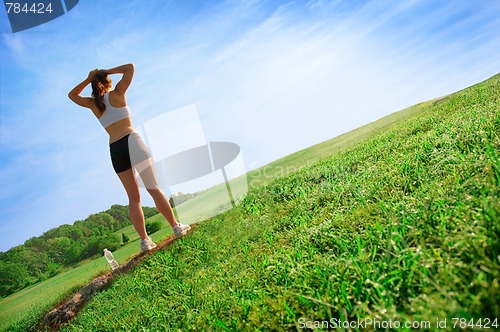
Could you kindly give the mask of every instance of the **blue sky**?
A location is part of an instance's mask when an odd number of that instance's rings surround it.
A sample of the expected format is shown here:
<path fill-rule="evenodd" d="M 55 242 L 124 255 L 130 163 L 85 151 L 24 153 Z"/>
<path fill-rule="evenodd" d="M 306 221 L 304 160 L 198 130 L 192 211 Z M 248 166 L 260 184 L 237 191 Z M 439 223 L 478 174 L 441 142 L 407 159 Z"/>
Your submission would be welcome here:
<path fill-rule="evenodd" d="M 211 1 L 124 1 L 116 0 L 98 1 L 82 0 L 73 10 L 53 21 L 19 33 L 12 34 L 4 9 L 0 11 L 1 53 L 0 138 L 0 208 L 0 252 L 54 227 L 86 218 L 90 214 L 105 210 L 113 204 L 127 204 L 126 195 L 110 164 L 107 134 L 90 112 L 71 103 L 66 94 L 94 68 L 106 68 L 130 62 L 136 64 L 136 75 L 127 96 L 134 123 L 138 125 L 158 115 L 192 104 L 196 105 L 207 140 L 234 142 L 240 146 L 248 171 L 295 151 L 326 140 L 414 104 L 451 93 L 486 79 L 500 71 L 500 2 L 496 0 L 470 1 L 405 0 L 397 1 L 352 1 L 348 0 L 274 1 L 245 0 Z M 143 193 L 143 204 L 152 205 L 148 195 Z"/>

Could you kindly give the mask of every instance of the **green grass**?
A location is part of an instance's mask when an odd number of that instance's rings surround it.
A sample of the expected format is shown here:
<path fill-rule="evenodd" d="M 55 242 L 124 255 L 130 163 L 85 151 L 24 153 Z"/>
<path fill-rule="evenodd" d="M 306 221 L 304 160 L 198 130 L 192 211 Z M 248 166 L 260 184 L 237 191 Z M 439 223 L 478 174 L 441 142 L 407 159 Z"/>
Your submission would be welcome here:
<path fill-rule="evenodd" d="M 90 259 L 81 263 L 76 267 L 65 271 L 49 279 L 22 290 L 0 300 L 0 330 L 23 330 L 28 326 L 35 324 L 39 318 L 49 311 L 54 305 L 76 292 L 80 287 L 89 282 L 95 277 L 105 272 L 109 271 L 109 265 L 103 257 L 95 259 Z M 122 263 L 140 252 L 139 243 L 139 238 L 132 225 L 115 232 L 121 238 L 122 233 L 127 234 L 130 239 L 128 243 L 113 253 L 117 262 Z M 158 241 L 172 234 L 170 227 L 166 227 L 166 220 L 165 226 L 151 236 L 154 241 Z M 160 214 L 147 219 L 153 221 L 163 218 Z"/>
<path fill-rule="evenodd" d="M 436 319 L 447 319 L 448 329 L 453 328 L 454 319 L 500 318 L 500 202 L 499 197 L 500 175 L 500 74 L 488 80 L 440 100 L 423 103 L 338 138 L 307 149 L 269 165 L 265 173 L 261 169 L 250 174 L 251 190 L 241 204 L 229 211 L 199 224 L 195 232 L 149 257 L 133 270 L 117 279 L 110 288 L 97 294 L 71 323 L 64 327 L 63 331 L 114 330 L 148 331 L 167 330 L 240 331 L 278 331 L 305 328 L 315 321 L 348 320 L 371 318 L 379 321 L 430 322 L 435 329 Z M 18 323 L 9 330 L 22 330 L 31 324 L 29 319 Z"/>
<path fill-rule="evenodd" d="M 106 260 L 101 260 L 95 260 L 59 274 L 54 277 L 24 289 L 5 298 L 0 301 L 0 327 L 2 330 L 14 322 L 27 320 L 34 323 L 38 317 L 47 311 L 54 305 L 84 284 L 91 280 L 95 276 L 107 271 Z"/>
<path fill-rule="evenodd" d="M 487 81 L 452 95 L 438 102 L 419 105 L 418 115 L 401 121 L 330 157 L 266 184 L 252 188 L 241 205 L 199 225 L 194 233 L 152 256 L 133 271 L 117 280 L 109 289 L 97 295 L 65 330 L 203 330 L 207 331 L 284 330 L 299 328 L 316 321 L 336 319 L 349 320 L 368 318 L 403 322 L 447 320 L 450 330 L 454 318 L 471 319 L 500 317 L 499 221 L 500 149 L 500 75 Z"/>

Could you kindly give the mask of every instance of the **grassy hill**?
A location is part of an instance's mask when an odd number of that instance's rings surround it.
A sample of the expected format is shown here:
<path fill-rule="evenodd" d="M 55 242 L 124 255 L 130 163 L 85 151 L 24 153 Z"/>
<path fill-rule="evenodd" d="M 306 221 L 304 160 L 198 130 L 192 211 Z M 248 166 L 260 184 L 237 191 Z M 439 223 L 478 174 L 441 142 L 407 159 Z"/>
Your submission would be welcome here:
<path fill-rule="evenodd" d="M 387 324 L 405 329 L 405 323 L 431 330 L 446 319 L 448 328 L 465 328 L 471 321 L 495 327 L 494 317 L 500 318 L 500 197 L 500 74 L 489 80 L 441 99 L 420 104 L 335 139 L 299 152 L 268 165 L 265 174 L 261 169 L 249 174 L 252 187 L 244 201 L 232 210 L 199 224 L 195 232 L 153 255 L 130 272 L 117 279 L 110 288 L 96 295 L 63 331 L 102 330 L 166 330 L 245 331 L 305 329 L 311 327 L 334 327 L 339 321 L 364 324 L 368 330 L 385 328 Z M 10 329 L 21 330 L 33 323 L 27 320 Z"/>
<path fill-rule="evenodd" d="M 0 331 L 24 330 L 26 326 L 31 325 L 47 312 L 56 304 L 71 295 L 83 285 L 89 282 L 95 277 L 109 271 L 109 265 L 102 256 L 97 259 L 89 259 L 82 262 L 73 268 L 67 269 L 61 273 L 51 278 L 38 283 L 6 297 L 0 300 Z M 119 237 L 123 233 L 129 236 L 130 242 L 114 252 L 115 259 L 121 264 L 140 252 L 139 243 L 139 238 L 132 225 L 130 225 L 116 232 Z M 154 241 L 158 241 L 172 234 L 171 228 L 165 226 L 161 230 L 151 235 Z M 149 223 L 160 219 L 161 215 L 157 215 L 148 219 Z"/>

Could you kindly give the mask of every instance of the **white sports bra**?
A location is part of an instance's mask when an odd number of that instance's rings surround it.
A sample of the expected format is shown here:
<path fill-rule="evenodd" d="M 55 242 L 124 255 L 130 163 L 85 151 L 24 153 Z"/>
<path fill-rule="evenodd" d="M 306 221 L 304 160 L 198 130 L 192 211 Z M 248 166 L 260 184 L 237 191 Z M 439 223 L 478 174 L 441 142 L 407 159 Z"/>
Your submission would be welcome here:
<path fill-rule="evenodd" d="M 109 98 L 109 92 L 103 96 L 103 100 L 106 107 L 105 111 L 98 119 L 103 127 L 105 128 L 114 123 L 120 120 L 131 117 L 131 112 L 128 106 L 118 107 L 114 107 L 110 105 Z"/>

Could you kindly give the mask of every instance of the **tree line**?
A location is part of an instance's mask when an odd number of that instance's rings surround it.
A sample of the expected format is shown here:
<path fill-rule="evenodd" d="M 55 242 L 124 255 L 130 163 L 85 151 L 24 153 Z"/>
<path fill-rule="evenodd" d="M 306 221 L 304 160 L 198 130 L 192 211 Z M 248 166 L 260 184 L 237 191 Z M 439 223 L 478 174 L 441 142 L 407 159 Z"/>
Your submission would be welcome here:
<path fill-rule="evenodd" d="M 203 190 L 193 193 L 185 193 L 179 192 L 176 194 L 172 194 L 169 199 L 169 202 L 172 207 L 175 207 L 180 205 L 185 202 L 203 194 L 204 193 L 210 190 L 211 188 Z"/>
<path fill-rule="evenodd" d="M 83 220 L 76 221 L 73 225 L 65 224 L 49 230 L 39 236 L 30 238 L 21 245 L 12 248 L 5 252 L 0 252 L 0 297 L 4 297 L 31 285 L 49 278 L 59 273 L 65 268 L 72 266 L 84 260 L 95 256 L 102 255 L 103 249 L 107 248 L 112 251 L 117 249 L 121 246 L 122 238 L 113 233 L 131 224 L 128 214 L 128 206 L 114 205 L 106 211 L 94 214 Z M 158 213 L 155 208 L 143 207 L 145 217 L 148 218 Z"/>

